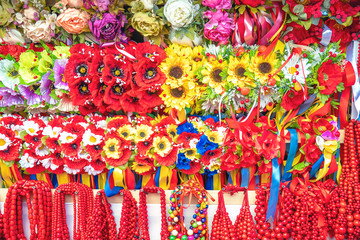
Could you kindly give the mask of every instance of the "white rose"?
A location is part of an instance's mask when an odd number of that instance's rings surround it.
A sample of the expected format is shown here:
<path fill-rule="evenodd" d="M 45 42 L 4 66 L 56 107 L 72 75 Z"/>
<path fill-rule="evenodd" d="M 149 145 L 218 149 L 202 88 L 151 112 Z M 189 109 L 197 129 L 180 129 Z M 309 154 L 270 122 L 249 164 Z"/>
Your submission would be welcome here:
<path fill-rule="evenodd" d="M 25 42 L 24 38 L 23 38 L 21 33 L 17 30 L 12 28 L 7 28 L 5 36 L 2 39 L 0 36 L 0 40 L 8 43 L 9 44 L 16 45 L 14 44 L 21 43 L 21 44 L 25 43 Z"/>
<path fill-rule="evenodd" d="M 46 21 L 42 20 L 38 21 L 34 24 L 29 25 L 24 28 L 24 32 L 26 36 L 34 42 L 40 42 L 40 40 L 44 41 L 45 42 L 50 42 L 51 40 L 51 29 L 49 25 Z"/>
<path fill-rule="evenodd" d="M 193 5 L 191 1 L 189 0 L 170 0 L 168 1 L 167 1 L 164 7 L 164 15 L 169 22 L 171 23 L 172 27 L 176 29 L 176 28 L 185 27 L 189 25 L 194 19 L 199 9 L 199 5 Z"/>
<path fill-rule="evenodd" d="M 143 3 L 144 9 L 148 10 L 152 10 L 154 6 L 154 5 L 157 0 L 139 0 Z"/>
<path fill-rule="evenodd" d="M 190 39 L 190 38 L 184 35 L 182 38 L 177 38 L 175 35 L 175 31 L 171 30 L 169 36 L 170 41 L 175 44 L 183 45 L 184 46 L 188 46 L 192 47 L 197 46 L 202 44 L 202 37 L 198 36 L 199 35 L 195 33 L 194 35 L 194 39 Z"/>

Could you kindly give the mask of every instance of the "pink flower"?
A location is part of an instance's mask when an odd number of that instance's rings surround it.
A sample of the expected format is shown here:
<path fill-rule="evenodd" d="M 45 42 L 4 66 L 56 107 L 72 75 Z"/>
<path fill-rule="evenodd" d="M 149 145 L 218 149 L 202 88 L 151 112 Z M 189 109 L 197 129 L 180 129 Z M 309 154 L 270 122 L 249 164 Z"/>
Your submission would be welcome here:
<path fill-rule="evenodd" d="M 232 34 L 232 33 L 235 28 L 234 19 L 230 18 L 228 13 L 224 11 L 218 10 L 215 12 L 209 10 L 205 12 L 204 13 L 204 18 L 208 18 L 209 22 L 206 23 L 204 27 L 204 34 L 206 38 L 213 41 L 218 42 L 221 44 L 227 44 L 229 39 Z"/>
<path fill-rule="evenodd" d="M 203 0 L 202 3 L 202 5 L 207 6 L 214 9 L 230 9 L 232 7 L 231 0 Z"/>

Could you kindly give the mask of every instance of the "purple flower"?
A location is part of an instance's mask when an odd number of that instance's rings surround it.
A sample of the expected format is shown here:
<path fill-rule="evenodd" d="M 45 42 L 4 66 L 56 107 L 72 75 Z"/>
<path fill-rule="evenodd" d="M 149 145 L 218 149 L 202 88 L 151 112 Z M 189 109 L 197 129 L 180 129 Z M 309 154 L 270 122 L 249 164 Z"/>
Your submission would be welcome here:
<path fill-rule="evenodd" d="M 19 85 L 18 87 L 19 91 L 23 97 L 27 100 L 27 105 L 31 106 L 32 105 L 40 104 L 43 100 L 42 96 L 36 94 L 35 91 L 40 87 L 40 83 L 36 83 L 29 86 L 25 85 Z"/>
<path fill-rule="evenodd" d="M 43 75 L 41 80 L 40 91 L 42 96 L 45 101 L 52 105 L 55 105 L 58 101 L 50 96 L 50 94 L 54 88 L 54 83 L 49 78 L 51 71 L 48 71 L 47 73 Z"/>
<path fill-rule="evenodd" d="M 125 15 L 121 13 L 115 16 L 110 13 L 104 13 L 101 18 L 99 16 L 95 15 L 90 19 L 89 23 L 89 27 L 92 32 L 97 39 L 113 40 L 117 37 L 120 32 L 121 34 L 121 28 L 123 28 L 125 23 L 127 22 Z"/>
<path fill-rule="evenodd" d="M 324 132 L 321 135 L 321 137 L 325 140 L 339 140 L 340 133 L 337 131 L 330 131 L 328 130 Z"/>
<path fill-rule="evenodd" d="M 9 88 L 3 87 L 5 88 L 0 88 L 0 107 L 8 107 L 16 105 L 23 105 L 24 103 L 24 101 L 21 95 L 17 92 Z"/>
<path fill-rule="evenodd" d="M 54 86 L 56 89 L 61 89 L 69 91 L 69 89 L 68 82 L 65 81 L 64 76 L 65 67 L 68 61 L 68 59 L 56 59 L 54 65 L 53 69 L 54 73 L 54 77 L 55 81 Z"/>

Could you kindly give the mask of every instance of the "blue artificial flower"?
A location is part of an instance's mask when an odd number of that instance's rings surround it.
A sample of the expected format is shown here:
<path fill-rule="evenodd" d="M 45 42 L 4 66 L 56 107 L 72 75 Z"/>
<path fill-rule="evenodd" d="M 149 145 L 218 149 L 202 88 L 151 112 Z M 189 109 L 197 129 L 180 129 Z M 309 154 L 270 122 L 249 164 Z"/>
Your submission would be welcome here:
<path fill-rule="evenodd" d="M 201 175 L 213 176 L 219 172 L 216 170 L 212 171 L 207 168 L 205 170 L 204 168 L 204 173 Z"/>
<path fill-rule="evenodd" d="M 189 122 L 185 122 L 185 123 L 178 125 L 177 129 L 177 133 L 179 136 L 182 132 L 193 133 L 198 133 L 198 130 L 195 128 L 194 128 L 193 124 Z"/>
<path fill-rule="evenodd" d="M 219 119 L 217 115 L 208 115 L 206 116 L 202 116 L 201 119 L 202 121 L 206 121 L 207 119 L 212 118 L 216 124 L 219 120 Z"/>
<path fill-rule="evenodd" d="M 206 152 L 210 150 L 214 150 L 218 148 L 219 145 L 216 143 L 211 142 L 206 135 L 202 135 L 196 146 L 197 148 L 197 152 L 201 154 L 201 155 L 205 155 Z"/>
<path fill-rule="evenodd" d="M 179 153 L 178 156 L 176 166 L 179 170 L 189 170 L 190 168 L 190 162 L 191 160 L 187 158 L 186 158 L 184 153 Z"/>

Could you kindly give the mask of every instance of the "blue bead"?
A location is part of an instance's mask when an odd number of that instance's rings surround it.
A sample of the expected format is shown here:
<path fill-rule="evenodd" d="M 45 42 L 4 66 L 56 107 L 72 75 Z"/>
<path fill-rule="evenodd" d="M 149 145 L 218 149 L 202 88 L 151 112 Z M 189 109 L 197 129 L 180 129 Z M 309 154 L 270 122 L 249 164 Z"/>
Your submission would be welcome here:
<path fill-rule="evenodd" d="M 172 206 L 171 205 L 171 210 L 174 211 L 176 209 Z"/>
<path fill-rule="evenodd" d="M 196 239 L 199 238 L 199 234 L 197 233 L 195 234 L 194 235 L 195 240 Z"/>
<path fill-rule="evenodd" d="M 196 219 L 197 215 L 195 214 L 194 213 L 193 218 Z"/>
<path fill-rule="evenodd" d="M 201 221 L 203 223 L 207 222 L 206 221 L 206 218 L 202 218 Z"/>
<path fill-rule="evenodd" d="M 200 204 L 197 204 L 197 208 L 201 207 L 200 206 Z"/>
<path fill-rule="evenodd" d="M 203 210 L 200 210 L 200 214 L 203 214 Z"/>
<path fill-rule="evenodd" d="M 328 15 L 327 11 L 323 11 L 322 14 L 322 15 L 327 16 Z"/>
<path fill-rule="evenodd" d="M 192 231 L 193 227 L 192 226 L 189 227 Z"/>

